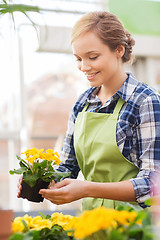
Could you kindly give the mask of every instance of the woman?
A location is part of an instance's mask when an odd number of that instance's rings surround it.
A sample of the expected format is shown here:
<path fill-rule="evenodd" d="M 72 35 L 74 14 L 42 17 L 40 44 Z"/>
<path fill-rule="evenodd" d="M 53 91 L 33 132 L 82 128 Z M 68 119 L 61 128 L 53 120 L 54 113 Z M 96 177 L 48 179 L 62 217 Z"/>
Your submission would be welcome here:
<path fill-rule="evenodd" d="M 80 96 L 74 106 L 69 120 L 68 127 L 61 154 L 61 159 L 63 163 L 59 166 L 59 171 L 71 171 L 71 178 L 76 178 L 80 169 L 83 174 L 86 181 L 82 181 L 68 178 L 54 185 L 49 189 L 41 189 L 40 193 L 45 198 L 56 204 L 61 204 L 68 203 L 83 198 L 83 209 L 86 210 L 101 206 L 116 208 L 120 201 L 129 202 L 146 207 L 144 201 L 152 195 L 151 184 L 151 174 L 155 172 L 160 159 L 160 117 L 159 113 L 160 105 L 160 99 L 159 94 L 145 84 L 137 81 L 132 73 L 126 73 L 124 69 L 124 63 L 131 60 L 132 46 L 134 45 L 134 41 L 131 36 L 124 28 L 116 16 L 107 12 L 90 12 L 83 16 L 76 24 L 73 29 L 71 42 L 74 56 L 75 56 L 79 70 L 85 74 L 89 82 L 91 87 Z"/>

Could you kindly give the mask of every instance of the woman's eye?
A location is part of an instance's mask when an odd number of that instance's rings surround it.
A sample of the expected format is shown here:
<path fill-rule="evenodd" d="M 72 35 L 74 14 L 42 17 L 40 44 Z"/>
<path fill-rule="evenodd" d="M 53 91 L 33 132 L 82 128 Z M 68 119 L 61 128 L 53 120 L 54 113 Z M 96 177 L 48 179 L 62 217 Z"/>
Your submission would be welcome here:
<path fill-rule="evenodd" d="M 79 58 L 77 58 L 76 61 L 81 61 L 81 59 Z"/>
<path fill-rule="evenodd" d="M 90 60 L 94 60 L 99 56 L 94 56 L 96 57 L 90 57 Z"/>

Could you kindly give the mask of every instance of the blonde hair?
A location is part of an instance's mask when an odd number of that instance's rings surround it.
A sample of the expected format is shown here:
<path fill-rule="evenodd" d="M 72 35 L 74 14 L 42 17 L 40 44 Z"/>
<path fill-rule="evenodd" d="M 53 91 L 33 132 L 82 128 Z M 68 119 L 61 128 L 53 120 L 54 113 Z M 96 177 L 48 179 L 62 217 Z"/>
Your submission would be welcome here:
<path fill-rule="evenodd" d="M 101 12 L 96 11 L 98 12 L 90 12 L 82 16 L 73 27 L 71 37 L 71 44 L 82 34 L 86 32 L 93 31 L 100 38 L 103 43 L 107 45 L 110 49 L 110 50 L 114 51 L 116 50 L 118 46 L 123 45 L 125 48 L 125 52 L 122 58 L 122 62 L 127 62 L 131 60 L 132 56 L 132 48 L 135 43 L 134 39 L 132 38 L 130 33 L 125 29 L 119 19 L 113 14 L 105 11 L 99 11 Z"/>

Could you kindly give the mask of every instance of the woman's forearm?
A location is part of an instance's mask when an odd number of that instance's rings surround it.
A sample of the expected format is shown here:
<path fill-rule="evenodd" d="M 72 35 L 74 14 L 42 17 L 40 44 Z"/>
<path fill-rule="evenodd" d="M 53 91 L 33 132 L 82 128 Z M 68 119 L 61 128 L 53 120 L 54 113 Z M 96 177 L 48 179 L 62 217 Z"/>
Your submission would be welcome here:
<path fill-rule="evenodd" d="M 135 193 L 133 185 L 130 181 L 114 182 L 110 183 L 106 183 L 88 182 L 86 180 L 86 195 L 87 197 L 100 198 L 116 200 L 123 201 L 135 201 Z"/>
<path fill-rule="evenodd" d="M 67 203 L 87 197 L 100 198 L 116 200 L 123 201 L 135 201 L 135 195 L 133 186 L 131 182 L 129 181 L 118 182 L 108 183 L 102 183 L 86 181 L 83 181 L 75 179 L 67 179 L 66 177 L 66 179 L 62 181 L 57 183 L 49 189 L 41 189 L 39 193 L 45 198 L 49 200 L 53 203 L 58 205 L 61 204 Z"/>

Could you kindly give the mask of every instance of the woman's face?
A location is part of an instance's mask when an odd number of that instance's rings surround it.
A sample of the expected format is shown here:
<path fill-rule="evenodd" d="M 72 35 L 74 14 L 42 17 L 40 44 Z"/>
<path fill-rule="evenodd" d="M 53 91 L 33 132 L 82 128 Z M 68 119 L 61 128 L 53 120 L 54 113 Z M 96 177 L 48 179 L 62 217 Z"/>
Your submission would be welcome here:
<path fill-rule="evenodd" d="M 107 86 L 113 82 L 113 81 L 116 77 L 117 76 L 120 69 L 120 65 L 122 65 L 121 56 L 120 56 L 118 51 L 111 51 L 109 47 L 101 41 L 99 37 L 93 32 L 87 32 L 83 34 L 82 34 L 74 41 L 72 45 L 73 53 L 75 55 L 77 62 L 79 70 L 83 72 L 86 76 L 92 87 L 97 87 L 102 85 Z"/>

